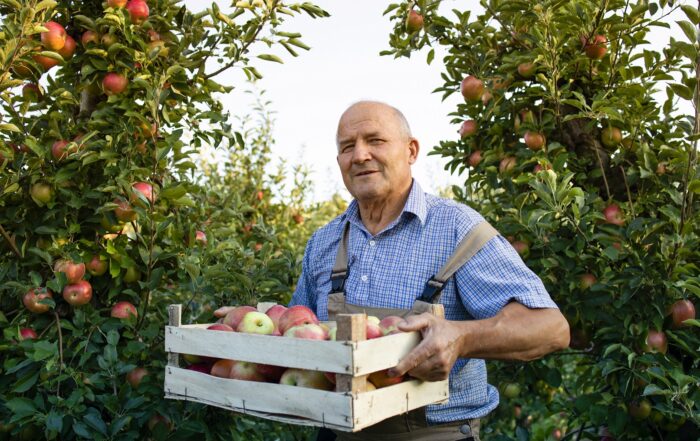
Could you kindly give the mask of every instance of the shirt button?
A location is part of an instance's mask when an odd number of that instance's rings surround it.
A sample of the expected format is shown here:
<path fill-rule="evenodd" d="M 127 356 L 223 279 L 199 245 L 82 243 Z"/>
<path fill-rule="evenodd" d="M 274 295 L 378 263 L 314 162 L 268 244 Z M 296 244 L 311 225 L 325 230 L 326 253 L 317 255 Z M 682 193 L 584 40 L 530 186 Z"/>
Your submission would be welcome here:
<path fill-rule="evenodd" d="M 363 282 L 367 282 L 368 281 L 368 277 L 367 275 L 363 275 L 362 274 L 361 279 Z"/>
<path fill-rule="evenodd" d="M 373 240 L 372 240 L 369 242 L 370 246 L 375 246 L 376 244 L 377 243 Z"/>

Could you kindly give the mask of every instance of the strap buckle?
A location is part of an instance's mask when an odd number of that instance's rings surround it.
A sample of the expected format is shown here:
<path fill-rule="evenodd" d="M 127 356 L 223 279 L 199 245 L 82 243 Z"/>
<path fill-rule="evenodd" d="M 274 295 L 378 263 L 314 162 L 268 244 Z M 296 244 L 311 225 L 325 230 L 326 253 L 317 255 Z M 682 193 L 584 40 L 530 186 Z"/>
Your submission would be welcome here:
<path fill-rule="evenodd" d="M 423 292 L 420 297 L 420 300 L 431 303 L 435 303 L 436 300 L 440 295 L 445 283 L 436 279 L 433 275 L 426 283 Z"/>
<path fill-rule="evenodd" d="M 348 272 L 347 270 L 343 270 L 345 271 L 331 272 L 331 282 L 332 286 L 331 289 L 331 293 L 344 293 L 344 287 Z"/>

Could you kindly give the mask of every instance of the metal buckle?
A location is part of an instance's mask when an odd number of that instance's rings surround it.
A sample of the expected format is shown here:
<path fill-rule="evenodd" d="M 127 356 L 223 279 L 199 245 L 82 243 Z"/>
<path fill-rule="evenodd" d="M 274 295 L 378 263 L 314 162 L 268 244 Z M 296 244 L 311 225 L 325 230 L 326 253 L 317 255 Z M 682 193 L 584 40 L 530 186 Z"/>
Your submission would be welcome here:
<path fill-rule="evenodd" d="M 430 303 L 434 303 L 435 298 L 440 295 L 445 283 L 435 279 L 433 275 L 426 283 L 424 290 L 420 297 L 420 300 Z"/>

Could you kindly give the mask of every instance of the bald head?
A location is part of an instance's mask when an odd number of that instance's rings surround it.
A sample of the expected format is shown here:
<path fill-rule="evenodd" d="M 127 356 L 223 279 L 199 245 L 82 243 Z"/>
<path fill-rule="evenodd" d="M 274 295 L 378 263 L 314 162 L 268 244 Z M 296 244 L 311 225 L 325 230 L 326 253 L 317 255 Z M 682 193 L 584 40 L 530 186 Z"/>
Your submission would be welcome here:
<path fill-rule="evenodd" d="M 354 112 L 365 110 L 371 110 L 385 112 L 390 118 L 398 130 L 402 138 L 407 140 L 412 138 L 412 135 L 410 127 L 406 118 L 402 112 L 396 108 L 385 103 L 377 101 L 366 100 L 362 101 L 358 101 L 347 108 L 340 118 L 336 135 L 336 143 L 339 148 L 340 140 L 339 136 L 340 132 L 340 128 L 346 118 Z"/>

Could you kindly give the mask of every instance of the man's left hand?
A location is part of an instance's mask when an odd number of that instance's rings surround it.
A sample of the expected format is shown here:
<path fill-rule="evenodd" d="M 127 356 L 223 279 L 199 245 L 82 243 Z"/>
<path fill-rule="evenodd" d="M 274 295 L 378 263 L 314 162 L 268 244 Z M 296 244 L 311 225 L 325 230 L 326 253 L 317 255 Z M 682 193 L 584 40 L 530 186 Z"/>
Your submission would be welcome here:
<path fill-rule="evenodd" d="M 389 376 L 399 376 L 407 373 L 413 377 L 426 381 L 437 381 L 447 379 L 455 362 L 460 355 L 462 344 L 462 340 L 465 336 L 464 323 L 445 320 L 428 313 L 410 316 L 397 326 L 400 331 L 421 331 L 423 340 L 393 368 L 389 372 Z"/>

